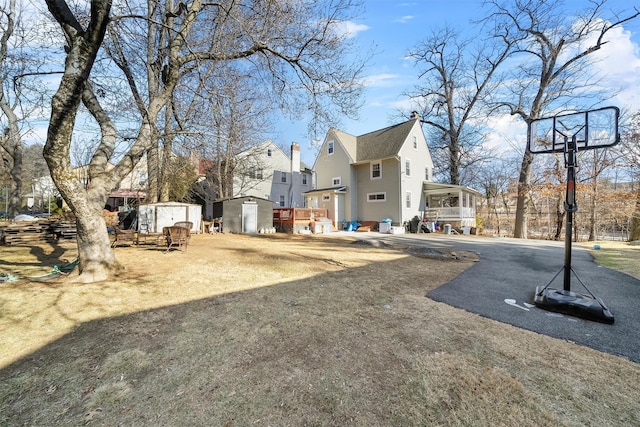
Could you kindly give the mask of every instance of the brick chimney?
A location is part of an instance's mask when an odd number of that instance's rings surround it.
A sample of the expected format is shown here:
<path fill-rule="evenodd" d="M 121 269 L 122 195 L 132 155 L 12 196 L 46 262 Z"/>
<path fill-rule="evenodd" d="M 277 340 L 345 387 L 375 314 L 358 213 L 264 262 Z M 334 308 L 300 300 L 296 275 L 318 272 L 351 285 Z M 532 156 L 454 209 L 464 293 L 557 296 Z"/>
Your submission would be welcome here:
<path fill-rule="evenodd" d="M 298 172 L 299 174 L 300 170 L 301 161 L 300 156 L 300 147 L 298 143 L 294 142 L 291 145 L 291 172 L 293 173 Z"/>
<path fill-rule="evenodd" d="M 411 119 L 420 120 L 420 116 L 417 111 L 412 111 L 411 115 Z"/>

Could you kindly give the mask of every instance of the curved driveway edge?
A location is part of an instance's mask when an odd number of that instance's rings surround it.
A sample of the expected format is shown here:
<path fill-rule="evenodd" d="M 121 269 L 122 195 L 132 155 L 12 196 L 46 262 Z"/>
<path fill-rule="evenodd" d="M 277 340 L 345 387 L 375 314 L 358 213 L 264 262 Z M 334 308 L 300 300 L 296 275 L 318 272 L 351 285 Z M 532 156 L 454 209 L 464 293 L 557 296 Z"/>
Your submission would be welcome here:
<path fill-rule="evenodd" d="M 345 235 L 364 240 L 375 240 L 421 246 L 442 251 L 463 250 L 476 252 L 481 260 L 453 280 L 426 294 L 432 299 L 505 323 L 553 337 L 567 340 L 640 363 L 640 281 L 628 275 L 597 265 L 587 250 L 576 245 L 572 249 L 572 267 L 575 272 L 594 295 L 601 298 L 614 315 L 615 323 L 611 325 L 586 320 L 543 310 L 533 306 L 533 297 L 536 286 L 545 286 L 562 269 L 564 261 L 564 242 L 434 234 L 416 234 L 392 235 L 377 233 L 338 232 L 333 235 Z M 571 290 L 580 293 L 587 293 L 576 277 L 572 275 Z M 563 275 L 561 272 L 550 286 L 557 289 L 563 288 Z"/>

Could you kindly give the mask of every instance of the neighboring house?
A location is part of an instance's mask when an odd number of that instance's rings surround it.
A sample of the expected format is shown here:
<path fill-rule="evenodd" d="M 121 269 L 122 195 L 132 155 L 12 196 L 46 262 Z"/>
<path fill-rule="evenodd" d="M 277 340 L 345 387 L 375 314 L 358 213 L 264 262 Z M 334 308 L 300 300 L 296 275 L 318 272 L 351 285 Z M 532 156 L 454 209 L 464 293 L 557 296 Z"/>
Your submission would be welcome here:
<path fill-rule="evenodd" d="M 466 187 L 432 183 L 433 164 L 419 118 L 416 114 L 411 120 L 359 136 L 354 136 L 333 128 L 329 130 L 315 162 L 316 188 L 306 193 L 307 207 L 327 209 L 329 217 L 338 229 L 346 221 L 379 221 L 390 218 L 394 225 L 401 225 L 416 217 L 449 222 L 453 226 L 475 226 L 475 198 L 479 193 Z"/>
<path fill-rule="evenodd" d="M 135 207 L 146 199 L 148 187 L 148 176 L 147 157 L 145 154 L 134 167 L 109 194 L 106 204 L 110 207 L 112 211 L 128 211 L 131 207 Z M 73 169 L 85 188 L 89 187 L 88 165 L 82 165 Z M 108 162 L 106 168 L 108 172 L 115 167 L 114 163 Z"/>
<path fill-rule="evenodd" d="M 274 207 L 283 207 L 288 208 L 305 207 L 305 200 L 304 193 L 313 188 L 313 173 L 300 160 L 300 146 L 296 143 L 291 144 L 291 155 L 289 156 L 272 141 L 268 140 L 239 154 L 235 157 L 236 168 L 233 180 L 233 197 L 252 196 L 273 201 Z"/>
<path fill-rule="evenodd" d="M 145 154 L 133 168 L 120 182 L 117 187 L 110 192 L 107 202 L 111 209 L 117 211 L 127 210 L 144 202 L 146 198 L 148 187 L 148 174 L 147 157 Z M 107 170 L 111 170 L 115 165 L 108 163 Z"/>
<path fill-rule="evenodd" d="M 143 156 L 133 169 L 109 194 L 106 204 L 110 206 L 112 211 L 127 210 L 133 205 L 137 205 L 146 198 L 147 183 L 147 165 L 146 156 Z M 57 199 L 59 204 L 63 205 L 62 199 L 50 175 L 48 175 L 33 180 L 32 185 L 32 192 L 23 196 L 27 198 L 27 204 L 30 209 L 38 210 L 47 209 L 47 205 L 45 200 L 52 197 Z M 83 165 L 74 168 L 74 172 L 85 188 L 89 187 L 88 169 L 89 165 Z M 111 163 L 107 163 L 107 171 L 116 166 Z"/>
<path fill-rule="evenodd" d="M 22 196 L 27 199 L 26 205 L 32 212 L 48 212 L 50 208 L 50 203 L 47 202 L 54 198 L 59 204 L 62 199 L 50 175 L 45 176 L 34 179 L 31 184 L 32 192 Z M 8 195 L 5 202 L 6 204 L 5 208 L 8 209 Z"/>

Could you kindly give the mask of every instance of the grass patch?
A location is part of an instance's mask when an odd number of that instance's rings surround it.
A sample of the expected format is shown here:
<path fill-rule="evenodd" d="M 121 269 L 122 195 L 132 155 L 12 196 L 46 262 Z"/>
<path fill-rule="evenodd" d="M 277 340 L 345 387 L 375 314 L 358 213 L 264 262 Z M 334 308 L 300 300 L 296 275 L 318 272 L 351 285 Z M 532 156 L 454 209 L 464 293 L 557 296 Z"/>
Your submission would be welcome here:
<path fill-rule="evenodd" d="M 472 260 L 455 261 L 408 254 L 403 248 L 353 244 L 350 240 L 316 236 L 196 236 L 186 252 L 174 251 L 165 255 L 152 248 L 117 248 L 118 257 L 127 267 L 127 274 L 115 282 L 73 286 L 64 282 L 3 284 L 0 326 L 0 425 L 318 425 L 503 425 L 538 426 L 640 425 L 639 366 L 627 360 L 496 322 L 425 298 L 425 294 L 470 267 Z"/>
<path fill-rule="evenodd" d="M 583 243 L 582 245 L 588 247 L 596 262 L 601 265 L 630 275 L 640 280 L 640 245 L 632 245 L 628 242 L 610 241 L 602 241 L 596 242 Z M 596 245 L 600 248 L 595 250 Z"/>

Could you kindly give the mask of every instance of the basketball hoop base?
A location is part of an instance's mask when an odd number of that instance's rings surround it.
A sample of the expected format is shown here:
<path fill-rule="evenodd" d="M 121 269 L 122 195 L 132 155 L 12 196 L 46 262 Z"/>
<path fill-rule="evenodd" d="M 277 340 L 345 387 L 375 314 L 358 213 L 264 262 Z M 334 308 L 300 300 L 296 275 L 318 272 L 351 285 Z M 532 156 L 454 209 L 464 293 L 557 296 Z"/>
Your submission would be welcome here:
<path fill-rule="evenodd" d="M 534 304 L 538 307 L 550 311 L 557 312 L 607 324 L 613 324 L 615 319 L 612 314 L 600 298 L 585 295 L 565 290 L 559 290 L 547 287 L 536 287 L 534 299 Z"/>

